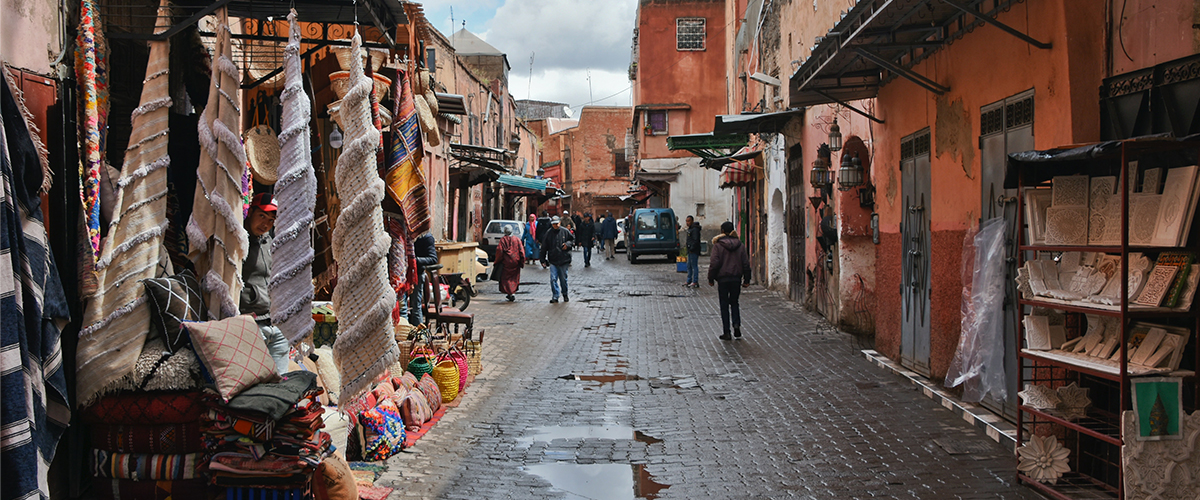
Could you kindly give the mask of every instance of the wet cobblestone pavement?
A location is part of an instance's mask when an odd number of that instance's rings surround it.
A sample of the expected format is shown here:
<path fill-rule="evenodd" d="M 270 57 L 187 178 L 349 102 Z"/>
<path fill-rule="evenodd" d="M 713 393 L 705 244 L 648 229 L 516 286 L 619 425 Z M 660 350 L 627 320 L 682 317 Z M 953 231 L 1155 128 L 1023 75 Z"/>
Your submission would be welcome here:
<path fill-rule="evenodd" d="M 744 290 L 741 301 L 744 339 L 728 342 L 716 338 L 721 332 L 715 289 L 705 286 L 697 290 L 683 288 L 684 275 L 662 259 L 630 265 L 621 253 L 613 261 L 596 260 L 586 269 L 578 252 L 570 273 L 571 302 L 550 304 L 548 271 L 527 266 L 516 302 L 506 302 L 493 282 L 485 282 L 467 310 L 475 314 L 477 329 L 485 329 L 483 370 L 462 400 L 415 447 L 391 459 L 376 485 L 397 488 L 390 498 L 490 499 L 495 498 L 796 498 L 1036 499 L 1041 497 L 1016 483 L 1012 454 L 978 430 L 914 390 L 914 386 L 866 361 L 853 337 L 819 326 L 816 317 L 758 285 Z M 971 453 L 951 455 L 933 440 L 963 444 Z"/>

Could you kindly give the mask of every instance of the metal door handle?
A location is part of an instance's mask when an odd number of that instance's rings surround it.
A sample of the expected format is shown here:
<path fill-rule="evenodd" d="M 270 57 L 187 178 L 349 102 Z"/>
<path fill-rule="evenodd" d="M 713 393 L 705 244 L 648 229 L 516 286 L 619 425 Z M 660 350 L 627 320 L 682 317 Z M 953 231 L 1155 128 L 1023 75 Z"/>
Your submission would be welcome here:
<path fill-rule="evenodd" d="M 997 205 L 1003 208 L 1007 204 L 1016 202 L 1016 197 L 1005 197 L 1004 195 L 1000 195 L 997 199 Z"/>
<path fill-rule="evenodd" d="M 909 212 L 914 214 L 920 211 L 923 211 L 924 207 L 922 206 L 911 206 L 913 207 L 909 207 Z"/>
<path fill-rule="evenodd" d="M 917 257 L 921 255 L 921 252 L 918 250 L 913 249 L 915 250 L 909 250 L 909 254 L 914 257 Z"/>

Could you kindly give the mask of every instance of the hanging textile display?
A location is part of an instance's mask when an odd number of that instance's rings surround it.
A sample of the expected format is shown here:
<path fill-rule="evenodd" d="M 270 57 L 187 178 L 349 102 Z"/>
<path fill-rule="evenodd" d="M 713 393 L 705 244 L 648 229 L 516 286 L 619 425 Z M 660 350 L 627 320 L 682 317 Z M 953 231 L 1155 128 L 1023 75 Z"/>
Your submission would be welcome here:
<path fill-rule="evenodd" d="M 416 265 L 412 242 L 406 227 L 406 223 L 402 216 L 389 216 L 385 217 L 386 227 L 392 242 L 388 257 L 390 283 L 398 295 L 407 295 L 413 288 L 416 278 Z"/>
<path fill-rule="evenodd" d="M 166 258 L 162 243 L 167 224 L 166 209 L 168 153 L 168 114 L 172 101 L 168 93 L 169 41 L 150 41 L 150 54 L 139 107 L 132 112 L 132 132 L 118 183 L 116 207 L 107 238 L 96 265 L 100 289 L 86 304 L 76 359 L 78 379 L 77 392 L 80 406 L 86 406 L 133 370 L 147 338 L 151 316 L 140 280 L 156 277 L 159 267 Z M 171 13 L 165 0 L 159 6 L 157 32 L 166 31 Z"/>
<path fill-rule="evenodd" d="M 278 206 L 275 237 L 272 243 L 273 264 L 268 285 L 272 300 L 270 312 L 273 322 L 293 345 L 313 331 L 314 323 L 311 312 L 314 292 L 312 265 L 314 253 L 310 228 L 313 222 L 316 197 L 316 179 L 312 164 L 309 125 L 311 114 L 311 102 L 303 90 L 301 62 L 299 57 L 300 29 L 296 19 L 296 11 L 289 12 L 289 40 L 284 50 L 286 81 L 282 96 L 282 131 L 279 136 L 281 155 L 279 177 L 275 186 L 275 200 Z"/>
<path fill-rule="evenodd" d="M 80 178 L 80 195 L 88 245 L 81 245 L 81 286 L 85 296 L 90 296 L 98 286 L 95 275 L 94 265 L 100 252 L 100 186 L 102 172 L 104 168 L 104 145 L 109 107 L 108 96 L 107 45 L 97 7 L 92 0 L 82 0 L 80 7 L 80 23 L 76 40 L 75 68 L 78 85 L 81 117 L 79 125 L 80 129 L 81 154 L 79 170 Z"/>
<path fill-rule="evenodd" d="M 419 119 L 412 91 L 407 73 L 402 72 L 395 83 L 395 107 L 392 138 L 386 182 L 389 196 L 402 207 L 407 220 L 409 233 L 415 235 L 419 235 L 430 230 L 430 220 L 425 179 L 422 169 L 423 154 L 421 140 Z"/>
<path fill-rule="evenodd" d="M 197 173 L 198 179 L 191 218 L 187 227 L 191 260 L 195 262 L 211 319 L 218 320 L 237 315 L 242 283 L 241 272 L 242 262 L 248 250 L 248 235 L 243 225 L 244 217 L 243 186 L 248 186 L 246 179 L 247 159 L 240 137 L 240 109 L 236 101 L 240 77 L 232 59 L 232 48 L 227 8 L 217 9 L 216 60 L 208 100 L 198 127 L 201 150 L 201 158 Z"/>
<path fill-rule="evenodd" d="M 48 498 L 47 473 L 58 442 L 70 420 L 65 373 L 62 366 L 61 331 L 69 316 L 65 294 L 48 244 L 39 197 L 40 188 L 47 185 L 48 177 L 41 168 L 35 130 L 20 94 L 5 66 L 0 65 L 5 76 L 0 81 L 0 196 L 0 266 L 0 353 L 0 427 L 4 430 L 0 443 L 0 499 Z"/>
<path fill-rule="evenodd" d="M 364 75 L 361 58 L 352 56 L 349 73 L 350 89 L 342 101 L 340 114 L 345 127 L 345 145 L 335 172 L 335 187 L 346 199 L 332 237 L 332 249 L 339 268 L 339 278 L 332 297 L 335 310 L 339 318 L 339 334 L 334 344 L 334 355 L 341 377 L 340 402 L 353 400 L 370 388 L 370 383 L 398 359 L 399 351 L 394 339 L 390 313 L 396 302 L 395 292 L 389 285 L 386 257 L 391 243 L 384 228 L 381 204 L 384 194 L 384 184 L 377 173 L 375 151 L 380 139 L 378 130 L 372 125 L 369 94 L 373 83 Z M 362 45 L 361 36 L 356 33 L 352 39 L 351 50 L 355 55 Z"/>

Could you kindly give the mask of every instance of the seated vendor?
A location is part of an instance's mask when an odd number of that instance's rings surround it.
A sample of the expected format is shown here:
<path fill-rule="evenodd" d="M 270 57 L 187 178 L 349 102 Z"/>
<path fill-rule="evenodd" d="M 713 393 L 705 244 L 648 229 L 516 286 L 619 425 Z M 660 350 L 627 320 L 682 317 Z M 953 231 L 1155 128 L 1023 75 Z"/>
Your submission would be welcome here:
<path fill-rule="evenodd" d="M 240 313 L 255 315 L 261 334 L 276 365 L 277 373 L 282 374 L 288 372 L 288 361 L 289 345 L 279 328 L 271 325 L 270 314 L 271 303 L 268 288 L 272 263 L 271 248 L 272 237 L 271 233 L 275 223 L 277 208 L 271 193 L 261 193 L 254 196 L 245 223 L 249 238 L 249 244 L 242 270 L 242 277 L 244 284 L 240 297 Z"/>

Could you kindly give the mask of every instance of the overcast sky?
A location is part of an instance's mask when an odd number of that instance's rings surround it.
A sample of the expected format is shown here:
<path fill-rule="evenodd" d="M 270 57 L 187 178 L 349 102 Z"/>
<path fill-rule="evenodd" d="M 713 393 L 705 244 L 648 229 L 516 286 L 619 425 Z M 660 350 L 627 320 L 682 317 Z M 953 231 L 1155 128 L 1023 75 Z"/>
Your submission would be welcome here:
<path fill-rule="evenodd" d="M 512 95 L 518 99 L 526 98 L 567 103 L 575 110 L 592 101 L 598 105 L 630 105 L 630 83 L 627 76 L 637 0 L 427 0 L 422 2 L 426 17 L 437 29 L 447 36 L 462 28 L 465 19 L 466 28 L 506 54 L 512 67 L 509 78 Z M 531 77 L 530 56 L 533 60 Z"/>

